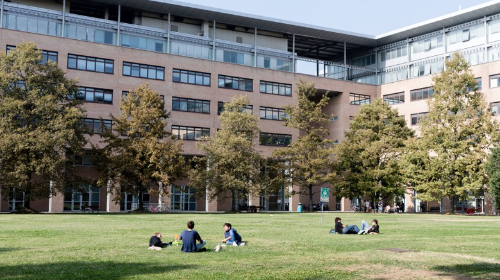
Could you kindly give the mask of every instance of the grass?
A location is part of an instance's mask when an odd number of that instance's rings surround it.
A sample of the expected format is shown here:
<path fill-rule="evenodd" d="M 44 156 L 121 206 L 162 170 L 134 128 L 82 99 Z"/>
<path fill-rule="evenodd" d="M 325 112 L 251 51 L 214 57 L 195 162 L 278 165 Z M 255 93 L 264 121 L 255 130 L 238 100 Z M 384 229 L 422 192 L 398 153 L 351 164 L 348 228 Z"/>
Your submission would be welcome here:
<path fill-rule="evenodd" d="M 0 279 L 7 279 L 357 279 L 500 279 L 500 219 L 496 217 L 463 216 L 445 215 L 325 213 L 323 223 L 320 213 L 201 214 L 74 214 L 0 215 Z M 147 251 L 148 239 L 155 231 L 162 231 L 165 241 L 171 241 L 175 234 L 180 234 L 188 220 L 195 220 L 195 228 L 207 242 L 207 248 L 212 250 L 223 237 L 223 222 L 231 222 L 247 243 L 247 247 L 226 247 L 220 252 L 209 251 L 195 254 L 180 253 L 180 247 L 167 248 L 160 251 Z M 328 233 L 336 216 L 340 216 L 345 224 L 359 224 L 363 219 L 370 223 L 371 219 L 379 219 L 382 235 L 336 235 Z M 379 250 L 392 248 L 415 250 L 401 253 Z"/>

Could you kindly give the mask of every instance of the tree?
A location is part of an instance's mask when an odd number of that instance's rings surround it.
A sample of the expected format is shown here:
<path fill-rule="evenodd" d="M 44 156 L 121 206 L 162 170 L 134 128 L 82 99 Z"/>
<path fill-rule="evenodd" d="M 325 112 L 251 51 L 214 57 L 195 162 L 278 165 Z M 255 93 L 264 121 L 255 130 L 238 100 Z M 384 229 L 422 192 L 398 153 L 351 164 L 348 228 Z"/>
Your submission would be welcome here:
<path fill-rule="evenodd" d="M 111 190 L 115 189 L 117 193 L 125 192 L 134 194 L 138 199 L 138 210 L 144 209 L 143 194 L 159 192 L 167 194 L 166 188 L 160 188 L 159 184 L 165 187 L 169 186 L 184 174 L 185 169 L 184 158 L 181 154 L 182 150 L 182 142 L 172 138 L 170 132 L 166 129 L 169 116 L 161 99 L 157 92 L 149 88 L 148 84 L 142 84 L 123 98 L 120 104 L 121 114 L 116 117 L 111 115 L 113 123 L 112 130 L 107 129 L 102 135 L 104 148 L 94 147 L 99 156 L 96 165 L 101 174 L 97 184 L 103 187 L 111 186 Z M 118 200 L 123 197 L 117 196 Z"/>
<path fill-rule="evenodd" d="M 254 139 L 258 136 L 259 130 L 257 117 L 252 114 L 247 113 L 245 109 L 250 103 L 246 96 L 238 96 L 232 98 L 231 102 L 224 104 L 224 109 L 219 118 L 221 125 L 221 129 L 217 130 L 214 137 L 206 137 L 197 143 L 197 147 L 204 152 L 205 157 L 196 159 L 196 168 L 191 170 L 189 174 L 192 186 L 196 189 L 199 196 L 208 194 L 210 200 L 217 198 L 220 200 L 225 200 L 228 192 L 232 193 L 233 205 L 233 210 L 237 210 L 238 204 L 238 194 L 246 194 L 253 195 L 258 194 L 263 186 L 261 178 L 261 169 L 263 161 L 262 157 L 259 152 L 255 150 Z"/>
<path fill-rule="evenodd" d="M 404 194 L 405 186 L 401 184 L 402 176 L 399 160 L 403 151 L 405 140 L 413 137 L 413 131 L 408 128 L 403 117 L 399 116 L 398 111 L 390 107 L 380 99 L 376 99 L 373 103 L 361 107 L 360 111 L 350 123 L 350 128 L 345 134 L 345 141 L 339 144 L 335 150 L 336 157 L 335 168 L 337 174 L 333 182 L 338 196 L 353 198 L 360 196 L 368 196 L 373 202 L 380 198 L 386 198 Z"/>
<path fill-rule="evenodd" d="M 491 145 L 496 123 L 492 121 L 490 108 L 486 104 L 482 93 L 478 90 L 476 82 L 468 64 L 460 54 L 456 53 L 446 61 L 446 69 L 433 78 L 434 95 L 428 100 L 429 112 L 420 124 L 420 138 L 410 142 L 405 161 L 407 183 L 416 190 L 419 198 L 423 200 L 440 200 L 446 196 L 452 200 L 456 197 L 462 200 L 468 199 L 471 194 L 476 195 L 482 192 L 487 182 L 486 169 L 487 153 Z"/>
<path fill-rule="evenodd" d="M 77 99 L 78 88 L 76 81 L 66 78 L 64 71 L 59 68 L 56 63 L 50 61 L 43 63 L 41 52 L 37 50 L 34 43 L 24 43 L 6 53 L 0 54 L 0 165 L 1 189 L 3 193 L 18 198 L 24 194 L 24 206 L 30 209 L 30 201 L 36 198 L 48 197 L 56 192 L 64 192 L 65 188 L 77 183 L 81 178 L 77 176 L 76 169 L 72 162 L 68 160 L 69 155 L 79 154 L 86 142 L 84 135 L 85 131 L 80 121 L 85 117 L 85 111 L 81 106 L 82 102 Z"/>
<path fill-rule="evenodd" d="M 495 208 L 495 212 L 500 204 L 500 147 L 496 147 L 491 150 L 486 167 L 487 172 L 489 181 L 488 186 L 489 184 L 489 192 L 492 196 L 495 202 L 496 207 Z"/>
<path fill-rule="evenodd" d="M 290 146 L 279 149 L 274 152 L 277 161 L 282 163 L 282 168 L 290 171 L 282 174 L 289 177 L 293 185 L 297 185 L 300 189 L 299 193 L 307 193 L 309 197 L 309 203 L 312 207 L 313 201 L 313 187 L 327 183 L 331 174 L 329 170 L 331 154 L 332 141 L 326 138 L 329 133 L 325 125 L 329 122 L 329 118 L 323 111 L 329 100 L 327 93 L 322 94 L 318 99 L 314 83 L 308 83 L 302 80 L 297 85 L 297 106 L 285 106 L 285 113 L 287 116 L 284 120 L 286 126 L 300 130 L 298 138 L 292 142 Z"/>

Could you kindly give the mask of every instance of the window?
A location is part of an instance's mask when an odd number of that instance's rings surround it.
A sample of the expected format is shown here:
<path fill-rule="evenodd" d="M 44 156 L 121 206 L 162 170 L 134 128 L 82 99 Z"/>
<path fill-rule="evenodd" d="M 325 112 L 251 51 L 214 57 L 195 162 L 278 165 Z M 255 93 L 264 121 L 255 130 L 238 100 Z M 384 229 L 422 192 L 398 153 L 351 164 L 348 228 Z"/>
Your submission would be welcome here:
<path fill-rule="evenodd" d="M 491 111 L 493 116 L 499 116 L 500 114 L 500 102 L 492 102 L 491 104 L 490 102 Z"/>
<path fill-rule="evenodd" d="M 405 99 L 404 96 L 404 92 L 399 92 L 401 93 L 397 93 L 386 95 L 383 96 L 383 99 L 386 104 L 391 105 L 404 103 Z"/>
<path fill-rule="evenodd" d="M 113 74 L 114 72 L 114 60 L 92 57 L 70 54 L 68 56 L 68 66 L 67 64 L 68 69 L 72 69 L 95 72 Z"/>
<path fill-rule="evenodd" d="M 359 94 L 350 93 L 349 96 L 349 101 L 351 105 L 360 105 L 369 104 L 370 102 L 370 97 L 369 95 L 365 95 Z"/>
<path fill-rule="evenodd" d="M 182 83 L 193 84 L 197 85 L 210 86 L 211 82 L 210 81 L 211 77 L 210 73 L 197 72 L 185 70 L 175 69 L 173 69 L 173 82 Z"/>
<path fill-rule="evenodd" d="M 83 123 L 88 129 L 90 133 L 101 134 L 103 133 L 105 128 L 111 130 L 112 128 L 112 121 L 110 120 L 104 120 L 87 118 L 83 119 Z"/>
<path fill-rule="evenodd" d="M 480 77 L 476 78 L 475 77 L 475 81 L 477 82 L 477 88 L 478 90 L 482 90 L 482 78 Z"/>
<path fill-rule="evenodd" d="M 189 99 L 187 98 L 173 97 L 172 100 L 172 110 L 175 111 L 182 111 L 187 112 L 202 113 L 209 114 L 210 112 L 210 101 L 206 100 Z"/>
<path fill-rule="evenodd" d="M 490 76 L 490 88 L 495 88 L 500 86 L 500 74 L 496 74 L 498 75 L 494 75 Z"/>
<path fill-rule="evenodd" d="M 244 105 L 241 109 L 242 113 L 243 111 L 249 114 L 253 114 L 253 105 Z M 220 115 L 224 110 L 224 104 L 227 102 L 223 102 L 219 101 L 218 104 L 218 113 L 216 114 Z"/>
<path fill-rule="evenodd" d="M 206 136 L 210 136 L 210 129 L 208 128 L 192 127 L 184 126 L 172 125 L 172 133 L 173 137 L 177 139 L 188 140 L 199 140 L 201 137 Z"/>
<path fill-rule="evenodd" d="M 224 88 L 252 92 L 253 90 L 253 80 L 249 79 L 234 77 L 222 75 L 218 75 L 218 84 L 219 88 Z"/>
<path fill-rule="evenodd" d="M 244 64 L 244 55 L 245 54 L 236 52 L 224 50 L 223 53 L 223 61 L 237 64 Z"/>
<path fill-rule="evenodd" d="M 93 163 L 92 158 L 93 158 L 92 151 L 85 150 L 80 154 L 76 154 L 78 155 L 73 154 L 68 156 L 71 161 L 76 165 L 85 165 L 89 166 L 94 164 Z"/>
<path fill-rule="evenodd" d="M 123 75 L 126 76 L 138 77 L 143 78 L 160 80 L 164 80 L 165 69 L 164 67 L 148 65 L 128 62 L 123 62 Z"/>
<path fill-rule="evenodd" d="M 196 198 L 194 189 L 187 186 L 171 186 L 171 210 L 190 211 L 196 211 Z"/>
<path fill-rule="evenodd" d="M 64 210 L 69 211 L 77 211 L 81 210 L 81 207 L 85 205 L 92 206 L 99 206 L 100 202 L 100 189 L 97 187 L 89 185 L 85 185 L 87 186 L 83 186 L 77 190 L 69 190 L 64 193 Z"/>
<path fill-rule="evenodd" d="M 434 92 L 435 91 L 431 88 L 433 87 L 428 87 L 426 88 L 425 88 L 413 90 L 410 91 L 410 100 L 413 101 L 423 100 L 426 99 L 431 98 Z"/>
<path fill-rule="evenodd" d="M 283 120 L 283 117 L 286 117 L 285 110 L 280 108 L 262 107 L 260 107 L 260 119 L 275 120 Z"/>
<path fill-rule="evenodd" d="M 113 91 L 108 89 L 104 89 L 85 87 L 80 87 L 77 94 L 77 99 L 81 100 L 85 100 L 86 102 L 99 103 L 112 104 L 113 98 Z"/>
<path fill-rule="evenodd" d="M 291 143 L 292 136 L 287 134 L 277 134 L 261 132 L 260 135 L 260 145 L 273 146 L 289 146 Z"/>
<path fill-rule="evenodd" d="M 40 63 L 41 64 L 46 64 L 48 60 L 56 63 L 58 62 L 58 53 L 53 51 L 41 50 L 42 60 Z M 12 50 L 16 48 L 15 46 L 9 46 L 11 45 L 7 46 L 7 55 L 11 49 Z"/>
<path fill-rule="evenodd" d="M 292 85 L 290 84 L 278 83 L 274 82 L 260 81 L 260 93 L 271 94 L 278 95 L 291 96 L 292 94 Z"/>
<path fill-rule="evenodd" d="M 429 113 L 427 112 L 422 112 L 424 113 L 411 114 L 411 125 L 413 125 L 414 126 L 419 124 L 422 119 L 423 118 Z"/>

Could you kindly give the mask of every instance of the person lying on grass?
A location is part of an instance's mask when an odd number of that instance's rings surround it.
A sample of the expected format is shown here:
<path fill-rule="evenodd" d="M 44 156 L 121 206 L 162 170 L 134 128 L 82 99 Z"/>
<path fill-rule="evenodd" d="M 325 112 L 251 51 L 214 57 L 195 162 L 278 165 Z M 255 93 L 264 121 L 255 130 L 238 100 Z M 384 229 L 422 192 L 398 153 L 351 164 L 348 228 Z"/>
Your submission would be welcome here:
<path fill-rule="evenodd" d="M 190 253 L 195 252 L 206 251 L 206 248 L 202 248 L 205 246 L 206 242 L 203 240 L 201 238 L 197 231 L 193 230 L 194 228 L 194 222 L 192 221 L 188 221 L 187 224 L 187 229 L 182 232 L 179 238 L 183 241 L 181 251 Z M 196 242 L 197 241 L 200 243 L 196 244 Z"/>
<path fill-rule="evenodd" d="M 372 222 L 372 226 L 365 232 L 368 234 L 379 234 L 379 229 L 378 220 L 374 219 Z"/>
<path fill-rule="evenodd" d="M 156 232 L 150 239 L 149 244 L 149 248 L 147 249 L 154 250 L 159 250 L 173 244 L 172 243 L 172 242 L 163 243 L 162 238 L 162 234 L 158 232 Z"/>
<path fill-rule="evenodd" d="M 361 223 L 361 232 L 357 225 L 346 225 L 342 224 L 341 219 L 340 217 L 336 217 L 335 220 L 335 233 L 344 234 L 363 234 L 368 227 L 368 224 L 363 220 Z"/>
<path fill-rule="evenodd" d="M 246 244 L 241 242 L 242 240 L 241 236 L 237 233 L 236 229 L 232 228 L 231 224 L 229 223 L 225 223 L 223 227 L 224 227 L 225 233 L 224 231 L 224 236 L 225 238 L 220 242 L 225 243 L 228 245 L 239 246 L 243 246 Z"/>

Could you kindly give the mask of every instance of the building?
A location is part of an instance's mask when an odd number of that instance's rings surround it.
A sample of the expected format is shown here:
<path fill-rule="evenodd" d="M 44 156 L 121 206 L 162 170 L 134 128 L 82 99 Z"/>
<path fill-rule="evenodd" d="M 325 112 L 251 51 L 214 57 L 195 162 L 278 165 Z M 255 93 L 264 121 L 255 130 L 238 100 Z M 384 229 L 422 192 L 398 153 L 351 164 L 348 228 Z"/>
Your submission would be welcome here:
<path fill-rule="evenodd" d="M 120 1 L 115 0 L 11 0 L 1 0 L 0 24 L 0 49 L 6 50 L 26 41 L 34 41 L 49 59 L 55 60 L 68 76 L 79 80 L 88 115 L 84 122 L 98 134 L 101 127 L 100 118 L 119 113 L 119 101 L 122 95 L 145 81 L 163 97 L 168 111 L 172 111 L 170 122 L 173 133 L 184 139 L 184 154 L 199 155 L 194 143 L 199 136 L 214 133 L 219 125 L 217 116 L 222 104 L 238 94 L 247 94 L 252 104 L 252 113 L 260 117 L 261 132 L 257 147 L 266 155 L 295 139 L 299 132 L 284 127 L 280 121 L 283 106 L 296 104 L 295 84 L 301 79 L 315 82 L 318 91 L 328 91 L 332 98 L 325 112 L 334 115 L 329 127 L 332 140 L 341 141 L 351 119 L 358 111 L 360 106 L 380 97 L 398 109 L 410 126 L 418 125 L 419 117 L 425 114 L 431 86 L 431 75 L 442 70 L 446 58 L 456 51 L 463 53 L 470 63 L 480 85 L 486 82 L 482 89 L 495 112 L 500 109 L 500 97 L 496 97 L 500 82 L 500 1 L 490 2 L 378 36 L 372 36 L 195 5 L 169 0 Z M 132 210 L 138 199 L 126 193 L 121 205 L 114 203 L 112 194 L 90 185 L 85 193 L 67 193 L 36 201 L 31 205 L 37 210 L 50 212 L 79 211 L 83 204 L 98 205 L 101 211 L 115 212 Z M 230 209 L 230 203 L 190 199 L 188 182 L 184 180 L 182 190 L 173 188 L 170 197 L 144 196 L 145 201 L 153 204 L 161 202 L 178 211 L 222 211 Z M 266 210 L 295 210 L 302 197 L 286 197 L 284 188 L 280 192 L 250 199 L 249 205 L 257 205 Z M 348 211 L 359 202 L 342 198 L 330 197 L 330 210 Z M 0 211 L 12 211 L 22 205 L 22 197 L 4 197 L 0 197 Z M 402 199 L 407 212 L 422 212 L 420 201 L 413 199 L 414 193 L 409 193 Z M 492 201 L 487 197 L 479 197 L 470 203 L 479 211 L 492 212 Z M 92 159 L 89 153 L 81 162 L 81 171 L 93 175 Z M 448 200 L 442 204 L 445 211 L 457 206 Z M 93 135 L 90 140 L 98 143 L 99 135 Z M 437 204 L 426 205 L 426 211 L 435 208 Z"/>

